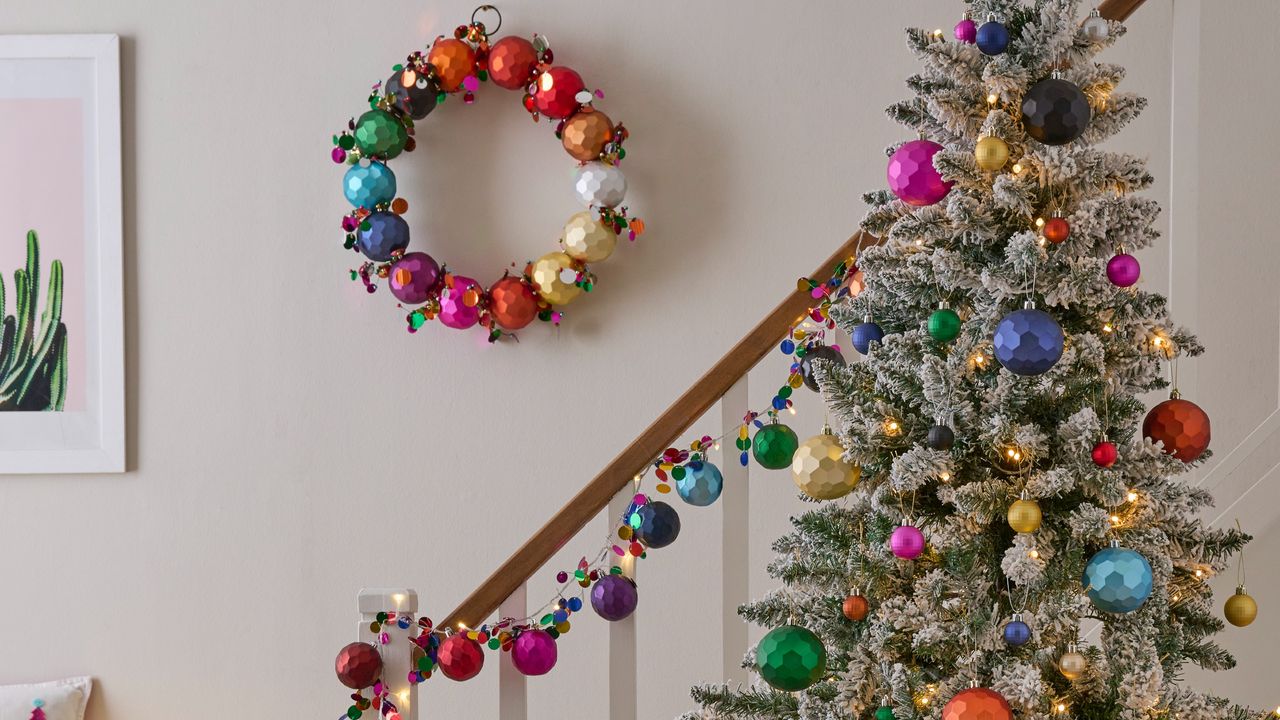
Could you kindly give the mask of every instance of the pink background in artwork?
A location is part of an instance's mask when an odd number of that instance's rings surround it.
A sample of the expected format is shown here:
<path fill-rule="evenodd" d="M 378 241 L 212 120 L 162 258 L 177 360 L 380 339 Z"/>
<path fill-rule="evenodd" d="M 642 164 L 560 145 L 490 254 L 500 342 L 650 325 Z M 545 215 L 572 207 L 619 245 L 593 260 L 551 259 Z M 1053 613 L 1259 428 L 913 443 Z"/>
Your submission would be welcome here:
<path fill-rule="evenodd" d="M 0 174 L 0 269 L 4 278 L 7 314 L 12 314 L 14 306 L 13 272 L 26 264 L 26 232 L 33 228 L 39 236 L 41 274 L 37 315 L 45 308 L 49 270 L 54 258 L 62 261 L 64 268 L 63 319 L 68 331 L 68 395 L 64 410 L 73 411 L 85 409 L 85 297 L 84 120 L 81 100 L 72 98 L 50 99 L 0 99 L 0 155 L 6 166 Z"/>

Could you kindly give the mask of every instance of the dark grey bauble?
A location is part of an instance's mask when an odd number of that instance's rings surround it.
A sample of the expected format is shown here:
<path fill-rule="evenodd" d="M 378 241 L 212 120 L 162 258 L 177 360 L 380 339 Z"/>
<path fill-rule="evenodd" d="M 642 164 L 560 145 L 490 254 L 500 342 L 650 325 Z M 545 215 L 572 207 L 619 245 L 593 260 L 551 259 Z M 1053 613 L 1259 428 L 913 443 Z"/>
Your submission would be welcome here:
<path fill-rule="evenodd" d="M 816 392 L 821 391 L 815 376 L 812 361 L 816 359 L 827 360 L 839 365 L 847 364 L 844 358 L 835 348 L 825 345 L 815 345 L 809 349 L 801 360 L 800 367 L 801 376 L 806 387 Z"/>
<path fill-rule="evenodd" d="M 417 74 L 417 80 L 411 87 L 404 86 L 402 82 L 402 73 L 396 72 L 391 75 L 385 86 L 386 92 L 396 97 L 396 105 L 406 114 L 415 120 L 425 119 L 436 106 L 439 92 L 438 85 L 422 74 Z"/>
<path fill-rule="evenodd" d="M 1058 78 L 1049 78 L 1039 82 L 1030 88 L 1024 97 L 1022 105 L 1022 115 L 1024 128 L 1029 135 L 1044 144 L 1054 146 L 1067 144 L 1077 139 L 1083 134 L 1091 119 L 1091 109 L 1084 93 L 1074 83 Z"/>
<path fill-rule="evenodd" d="M 955 438 L 951 428 L 942 424 L 935 424 L 929 428 L 927 435 L 926 442 L 927 446 L 935 450 L 948 451 L 953 447 Z"/>

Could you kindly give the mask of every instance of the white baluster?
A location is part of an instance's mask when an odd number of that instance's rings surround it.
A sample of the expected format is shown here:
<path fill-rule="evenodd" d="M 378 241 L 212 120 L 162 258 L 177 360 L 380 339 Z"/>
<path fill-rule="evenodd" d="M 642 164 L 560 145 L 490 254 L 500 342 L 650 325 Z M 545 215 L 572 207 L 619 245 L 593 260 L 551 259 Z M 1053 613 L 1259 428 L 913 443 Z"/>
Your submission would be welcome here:
<path fill-rule="evenodd" d="M 390 635 L 391 643 L 382 647 L 370 627 L 380 612 L 403 612 L 415 617 L 418 609 L 418 594 L 412 589 L 389 588 L 361 589 L 357 599 L 358 611 L 361 618 L 358 630 L 358 639 L 382 648 L 383 666 L 382 680 L 391 693 L 402 720 L 418 720 L 417 707 L 417 687 L 407 682 L 412 660 L 412 646 L 409 639 L 419 634 L 416 623 L 402 630 L 393 623 L 382 627 Z"/>
<path fill-rule="evenodd" d="M 527 720 L 528 704 L 526 677 L 517 670 L 512 663 L 510 652 L 494 653 L 500 655 L 499 678 L 499 720 Z M 524 583 L 500 605 L 499 611 L 500 617 L 519 620 L 527 616 L 527 583 Z"/>
<path fill-rule="evenodd" d="M 744 374 L 720 400 L 721 427 L 731 432 L 722 440 L 720 467 L 725 481 L 720 503 L 722 518 L 722 659 L 723 679 L 727 682 L 747 683 L 748 677 L 741 664 L 748 647 L 748 626 L 737 613 L 737 607 L 749 599 L 749 531 L 750 519 L 748 468 L 741 464 L 736 446 L 737 430 L 748 407 L 748 379 Z"/>
<path fill-rule="evenodd" d="M 638 675 L 636 616 L 646 605 L 642 588 L 639 609 L 629 617 L 623 620 L 609 623 L 609 720 L 637 720 Z M 612 499 L 606 512 L 607 531 L 611 534 L 617 530 L 619 520 L 628 508 L 635 494 L 632 486 L 627 486 Z M 620 558 L 615 557 L 615 565 L 621 567 L 624 575 L 635 580 L 636 558 L 628 553 Z M 650 598 L 649 613 L 657 610 L 653 603 L 657 598 Z"/>

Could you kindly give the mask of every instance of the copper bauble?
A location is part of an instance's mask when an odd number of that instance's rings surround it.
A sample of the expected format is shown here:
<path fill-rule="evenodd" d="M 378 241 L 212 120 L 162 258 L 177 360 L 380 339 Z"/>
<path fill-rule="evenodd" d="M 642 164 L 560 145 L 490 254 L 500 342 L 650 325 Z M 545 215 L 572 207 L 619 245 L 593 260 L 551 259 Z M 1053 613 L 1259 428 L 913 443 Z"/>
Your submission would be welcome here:
<path fill-rule="evenodd" d="M 597 160 L 605 146 L 613 137 L 613 124 L 606 114 L 597 110 L 583 110 L 575 114 L 566 121 L 562 129 L 562 140 L 565 150 L 575 159 L 581 161 Z"/>
<path fill-rule="evenodd" d="M 869 611 L 869 604 L 865 596 L 861 595 L 859 591 L 855 590 L 842 602 L 842 613 L 848 619 L 855 622 L 865 619 Z"/>
<path fill-rule="evenodd" d="M 439 87 L 446 92 L 456 91 L 461 85 L 465 78 L 474 73 L 475 53 L 468 43 L 452 38 L 440 38 L 435 41 L 428 55 L 428 61 L 436 70 Z"/>
<path fill-rule="evenodd" d="M 512 331 L 520 329 L 528 325 L 536 318 L 538 311 L 538 299 L 534 289 L 520 278 L 512 276 L 506 276 L 493 284 L 489 290 L 489 313 L 501 328 Z"/>
<path fill-rule="evenodd" d="M 1023 498 L 1016 501 L 1008 508 L 1007 517 L 1010 526 L 1018 533 L 1033 533 L 1041 526 L 1042 514 L 1039 505 L 1033 500 Z"/>
<path fill-rule="evenodd" d="M 1044 237 L 1052 243 L 1057 244 L 1065 241 L 1070 235 L 1071 230 L 1068 221 L 1061 217 L 1056 216 L 1047 220 L 1042 230 Z"/>
<path fill-rule="evenodd" d="M 565 305 L 575 298 L 583 291 L 574 281 L 577 271 L 572 258 L 565 253 L 556 251 L 546 254 L 534 262 L 530 276 L 538 292 L 545 301 L 553 305 Z"/>
<path fill-rule="evenodd" d="M 1001 138 L 990 136 L 980 138 L 975 147 L 975 159 L 978 166 L 982 169 L 988 171 L 997 171 L 1003 168 L 1009 159 L 1009 147 Z"/>
<path fill-rule="evenodd" d="M 496 85 L 505 89 L 512 90 L 525 88 L 531 81 L 534 70 L 538 64 L 537 52 L 531 42 L 516 36 L 508 36 L 500 39 L 490 47 L 488 58 L 488 69 L 489 75 Z"/>
<path fill-rule="evenodd" d="M 374 646 L 366 642 L 354 642 L 345 646 L 338 654 L 335 661 L 335 671 L 340 682 L 348 688 L 359 690 L 373 685 L 380 677 L 383 667 L 381 655 Z"/>
<path fill-rule="evenodd" d="M 1244 586 L 1238 586 L 1235 593 L 1227 600 L 1224 606 L 1224 615 L 1231 624 L 1238 627 L 1245 627 L 1251 624 L 1256 618 L 1258 610 L 1256 602 L 1251 596 L 1246 593 Z"/>
<path fill-rule="evenodd" d="M 561 241 L 567 255 L 577 260 L 588 263 L 601 262 L 610 257 L 616 246 L 617 234 L 591 211 L 581 211 L 571 216 L 564 227 Z"/>
<path fill-rule="evenodd" d="M 1206 413 L 1196 404 L 1177 397 L 1176 392 L 1172 398 L 1157 405 L 1148 413 L 1143 424 L 1143 435 L 1153 441 L 1162 441 L 1165 452 L 1173 455 L 1184 462 L 1191 462 L 1198 458 L 1208 446 L 1210 441 L 1210 422 Z"/>

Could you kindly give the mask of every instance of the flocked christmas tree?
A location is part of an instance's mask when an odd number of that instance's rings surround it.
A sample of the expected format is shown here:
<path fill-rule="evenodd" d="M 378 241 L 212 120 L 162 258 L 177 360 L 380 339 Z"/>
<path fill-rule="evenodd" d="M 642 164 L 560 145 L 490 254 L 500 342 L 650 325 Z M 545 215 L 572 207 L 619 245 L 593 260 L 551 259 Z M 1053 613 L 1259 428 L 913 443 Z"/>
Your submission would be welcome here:
<path fill-rule="evenodd" d="M 1211 639 L 1223 627 L 1207 583 L 1249 539 L 1239 531 L 1207 529 L 1197 518 L 1212 498 L 1181 475 L 1207 457 L 1209 418 L 1193 403 L 1176 398 L 1147 411 L 1142 395 L 1169 386 L 1166 376 L 1177 358 L 1201 354 L 1201 345 L 1168 316 L 1165 298 L 1141 289 L 1135 252 L 1156 242 L 1157 202 L 1138 194 L 1153 182 L 1141 159 L 1098 148 L 1143 110 L 1144 99 L 1116 91 L 1124 70 L 1095 58 L 1123 33 L 1122 25 L 1083 12 L 1075 0 L 973 0 L 953 39 L 920 30 L 908 30 L 908 43 L 924 67 L 907 81 L 916 96 L 891 107 L 888 115 L 921 137 L 890 149 L 889 189 L 870 193 L 863 229 L 885 240 L 858 257 L 867 289 L 833 313 L 866 358 L 860 364 L 815 363 L 847 460 L 798 458 L 792 469 L 802 490 L 819 472 L 861 472 L 853 492 L 794 518 L 795 531 L 776 542 L 770 572 L 783 586 L 739 611 L 747 620 L 772 630 L 746 660 L 763 681 L 747 688 L 704 686 L 693 690 L 703 718 L 840 718 L 986 720 L 1070 718 L 1216 720 L 1257 715 L 1177 684 L 1185 665 L 1229 669 L 1235 660 Z"/>

